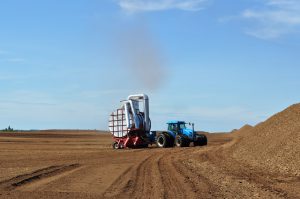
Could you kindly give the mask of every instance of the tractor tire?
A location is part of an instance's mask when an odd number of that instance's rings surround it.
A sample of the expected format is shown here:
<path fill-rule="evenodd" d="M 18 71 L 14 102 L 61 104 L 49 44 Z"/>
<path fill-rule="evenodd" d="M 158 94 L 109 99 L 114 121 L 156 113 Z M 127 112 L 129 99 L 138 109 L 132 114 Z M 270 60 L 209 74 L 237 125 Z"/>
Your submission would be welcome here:
<path fill-rule="evenodd" d="M 190 145 L 190 141 L 189 140 L 185 140 L 185 144 L 184 147 L 189 147 Z"/>
<path fill-rule="evenodd" d="M 175 138 L 175 145 L 178 147 L 188 147 L 190 143 L 189 140 L 188 140 L 182 136 L 177 135 Z"/>
<path fill-rule="evenodd" d="M 164 135 L 166 134 L 161 134 L 157 137 L 156 141 L 156 145 L 161 148 L 165 148 L 169 147 L 170 143 L 170 141 L 169 136 Z"/>
<path fill-rule="evenodd" d="M 207 137 L 204 135 L 198 135 L 198 137 L 197 141 L 194 142 L 194 146 L 203 146 L 207 145 Z"/>
<path fill-rule="evenodd" d="M 175 142 L 174 138 L 168 135 L 167 136 L 169 140 L 169 144 L 168 147 L 174 147 Z"/>
<path fill-rule="evenodd" d="M 113 149 L 120 149 L 120 147 L 118 143 L 119 142 L 114 142 L 112 145 Z"/>

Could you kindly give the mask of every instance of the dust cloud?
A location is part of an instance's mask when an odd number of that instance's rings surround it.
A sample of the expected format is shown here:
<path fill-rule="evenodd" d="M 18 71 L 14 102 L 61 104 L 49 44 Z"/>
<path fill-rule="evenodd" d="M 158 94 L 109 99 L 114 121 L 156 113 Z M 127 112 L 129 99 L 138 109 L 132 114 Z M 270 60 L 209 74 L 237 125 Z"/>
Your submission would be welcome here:
<path fill-rule="evenodd" d="M 119 52 L 121 53 L 122 63 L 130 75 L 130 78 L 134 80 L 139 86 L 137 87 L 143 87 L 143 89 L 155 90 L 159 89 L 162 85 L 164 81 L 165 75 L 165 60 L 161 49 L 157 41 L 153 36 L 149 30 L 145 25 L 137 25 L 121 32 L 119 45 Z"/>

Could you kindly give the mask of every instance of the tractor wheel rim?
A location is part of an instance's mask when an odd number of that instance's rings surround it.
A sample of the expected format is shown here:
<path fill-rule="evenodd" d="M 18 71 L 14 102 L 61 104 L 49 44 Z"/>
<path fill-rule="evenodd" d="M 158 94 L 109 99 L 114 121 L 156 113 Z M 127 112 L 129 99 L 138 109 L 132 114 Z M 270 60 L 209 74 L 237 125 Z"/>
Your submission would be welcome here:
<path fill-rule="evenodd" d="M 158 140 L 159 145 L 163 145 L 164 141 L 165 140 L 161 137 L 159 137 Z"/>

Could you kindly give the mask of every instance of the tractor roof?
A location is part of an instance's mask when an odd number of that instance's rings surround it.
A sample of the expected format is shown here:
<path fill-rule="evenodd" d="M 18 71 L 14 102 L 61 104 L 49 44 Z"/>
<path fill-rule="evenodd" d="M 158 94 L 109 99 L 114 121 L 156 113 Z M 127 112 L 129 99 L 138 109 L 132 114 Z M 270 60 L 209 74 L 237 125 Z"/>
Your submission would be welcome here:
<path fill-rule="evenodd" d="M 166 123 L 168 124 L 172 124 L 185 123 L 184 121 L 172 120 L 171 120 Z"/>

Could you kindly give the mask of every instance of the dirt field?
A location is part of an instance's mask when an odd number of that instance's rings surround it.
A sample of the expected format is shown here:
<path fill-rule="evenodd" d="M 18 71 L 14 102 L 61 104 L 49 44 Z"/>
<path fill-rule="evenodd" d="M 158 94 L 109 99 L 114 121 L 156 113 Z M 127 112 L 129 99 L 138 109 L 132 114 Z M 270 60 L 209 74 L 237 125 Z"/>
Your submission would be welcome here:
<path fill-rule="evenodd" d="M 159 148 L 115 150 L 111 147 L 111 134 L 83 131 L 42 131 L 44 132 L 20 133 L 0 133 L 0 198 L 300 198 L 300 177 L 294 174 L 278 173 L 266 168 L 252 166 L 245 162 L 235 158 L 231 149 L 239 140 L 236 132 L 232 134 L 208 134 L 208 146 L 202 147 L 176 148 L 158 149 Z"/>

